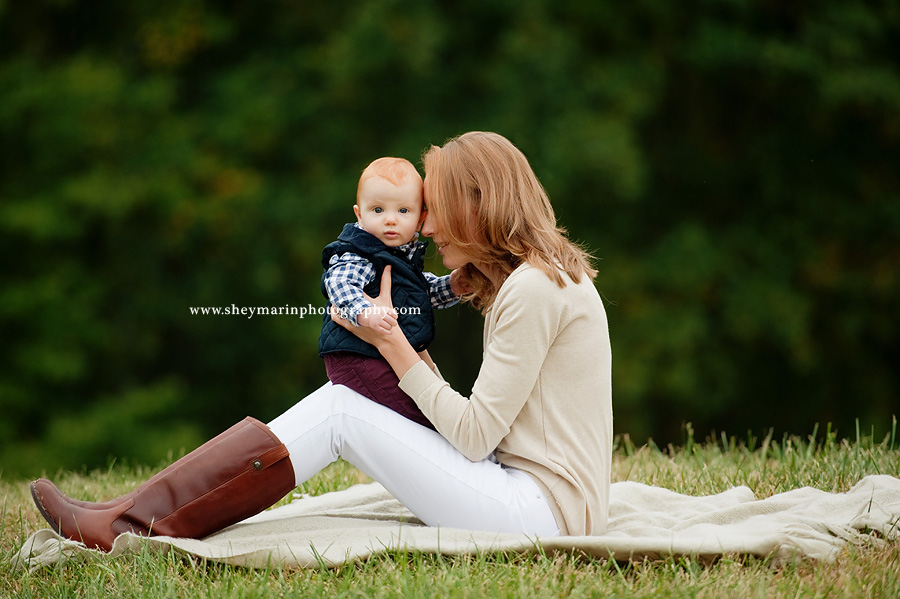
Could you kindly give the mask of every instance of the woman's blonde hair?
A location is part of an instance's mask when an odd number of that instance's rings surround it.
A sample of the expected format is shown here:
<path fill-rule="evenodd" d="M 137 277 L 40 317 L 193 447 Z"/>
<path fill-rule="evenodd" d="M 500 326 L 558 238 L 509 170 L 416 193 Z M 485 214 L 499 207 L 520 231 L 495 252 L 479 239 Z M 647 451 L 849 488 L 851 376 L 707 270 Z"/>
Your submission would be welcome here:
<path fill-rule="evenodd" d="M 547 195 L 522 152 L 503 136 L 489 132 L 469 132 L 449 140 L 441 147 L 433 146 L 424 152 L 423 161 L 426 178 L 426 202 L 429 210 L 443 236 L 475 262 L 495 266 L 505 278 L 524 261 L 540 269 L 562 288 L 566 283 L 560 271 L 565 272 L 573 282 L 579 282 L 584 275 L 592 279 L 596 276 L 587 253 L 567 238 L 565 230 L 559 226 Z M 490 307 L 498 291 L 490 280 L 468 263 L 465 272 L 474 290 L 469 299 L 475 307 L 484 310 Z"/>

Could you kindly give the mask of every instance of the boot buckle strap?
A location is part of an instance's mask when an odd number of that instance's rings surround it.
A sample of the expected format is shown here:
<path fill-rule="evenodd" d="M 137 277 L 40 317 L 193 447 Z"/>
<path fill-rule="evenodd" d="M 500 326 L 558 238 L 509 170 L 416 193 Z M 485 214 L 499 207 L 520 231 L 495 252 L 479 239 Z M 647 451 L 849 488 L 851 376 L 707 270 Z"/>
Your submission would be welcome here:
<path fill-rule="evenodd" d="M 253 471 L 260 471 L 274 464 L 288 456 L 289 454 L 286 446 L 282 444 L 253 459 L 250 465 Z"/>

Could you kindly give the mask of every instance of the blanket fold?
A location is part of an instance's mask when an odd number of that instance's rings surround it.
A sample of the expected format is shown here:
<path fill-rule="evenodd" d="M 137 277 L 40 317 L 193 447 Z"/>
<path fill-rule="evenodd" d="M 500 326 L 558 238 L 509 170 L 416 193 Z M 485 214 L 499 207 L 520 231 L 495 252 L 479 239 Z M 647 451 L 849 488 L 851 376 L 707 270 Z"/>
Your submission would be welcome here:
<path fill-rule="evenodd" d="M 425 526 L 380 485 L 372 482 L 316 497 L 303 497 L 289 504 L 263 512 L 204 539 L 158 537 L 144 538 L 129 534 L 118 536 L 110 555 L 114 556 L 147 548 L 159 551 L 174 549 L 196 557 L 247 567 L 332 567 L 387 551 L 416 551 L 447 554 L 471 554 L 481 552 L 579 552 L 591 556 L 621 560 L 654 559 L 672 555 L 688 555 L 707 558 L 731 554 L 752 555 L 782 559 L 798 556 L 831 561 L 846 544 L 900 539 L 900 479 L 885 475 L 867 476 L 845 493 L 830 493 L 807 487 L 757 500 L 748 487 L 736 487 L 715 495 L 696 497 L 634 482 L 619 482 L 612 484 L 608 530 L 603 536 L 540 538 Z M 106 555 L 44 529 L 33 534 L 13 558 L 16 567 L 37 568 L 63 560 Z"/>

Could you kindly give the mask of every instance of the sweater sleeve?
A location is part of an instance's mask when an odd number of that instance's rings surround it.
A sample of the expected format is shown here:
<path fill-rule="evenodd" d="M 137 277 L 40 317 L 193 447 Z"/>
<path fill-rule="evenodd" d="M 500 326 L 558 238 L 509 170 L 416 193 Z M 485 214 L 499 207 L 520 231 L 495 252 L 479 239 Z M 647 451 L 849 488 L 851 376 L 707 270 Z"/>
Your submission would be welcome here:
<path fill-rule="evenodd" d="M 401 389 L 411 396 L 440 433 L 470 460 L 478 461 L 491 454 L 506 435 L 538 381 L 545 357 L 558 332 L 562 315 L 558 287 L 543 273 L 534 268 L 512 274 L 501 288 L 491 312 L 492 329 L 484 347 L 484 360 L 470 397 L 466 398 L 452 389 L 423 363 L 417 364 L 406 373 L 400 382 Z"/>

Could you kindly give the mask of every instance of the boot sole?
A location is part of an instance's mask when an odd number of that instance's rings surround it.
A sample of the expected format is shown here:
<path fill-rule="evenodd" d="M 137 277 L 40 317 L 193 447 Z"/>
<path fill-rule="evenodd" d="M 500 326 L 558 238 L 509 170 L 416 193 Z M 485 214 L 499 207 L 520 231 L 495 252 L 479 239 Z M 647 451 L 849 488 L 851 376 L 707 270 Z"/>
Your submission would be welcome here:
<path fill-rule="evenodd" d="M 54 532 L 61 533 L 61 527 L 59 523 L 55 521 L 43 505 L 42 501 L 36 487 L 36 481 L 31 483 L 30 488 L 32 497 L 35 503 L 35 504 L 43 518 L 50 524 L 54 531 Z"/>

